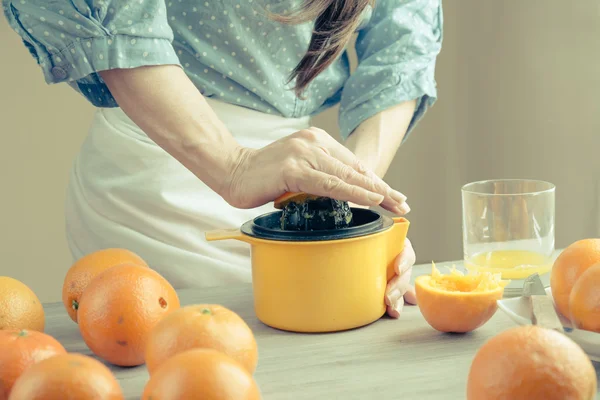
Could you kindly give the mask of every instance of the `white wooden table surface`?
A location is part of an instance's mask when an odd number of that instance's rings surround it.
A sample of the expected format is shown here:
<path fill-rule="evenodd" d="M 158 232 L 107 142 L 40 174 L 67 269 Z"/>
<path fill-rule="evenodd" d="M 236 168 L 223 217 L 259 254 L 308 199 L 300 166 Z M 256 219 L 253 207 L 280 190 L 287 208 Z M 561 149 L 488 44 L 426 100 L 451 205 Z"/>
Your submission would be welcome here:
<path fill-rule="evenodd" d="M 467 334 L 444 334 L 436 331 L 427 324 L 416 306 L 406 306 L 400 319 L 395 321 L 386 317 L 368 326 L 347 332 L 324 334 L 302 334 L 282 332 L 265 326 L 256 319 L 253 310 L 251 285 L 179 291 L 181 304 L 208 303 L 222 304 L 241 315 L 253 330 L 259 346 L 259 364 L 255 375 L 265 400 L 365 399 L 442 400 L 465 399 L 466 380 L 471 361 L 479 347 L 488 339 L 500 332 L 515 325 L 500 309 L 485 326 Z M 46 332 L 60 341 L 68 351 L 92 355 L 82 340 L 76 325 L 69 318 L 61 303 L 45 304 L 47 320 Z M 126 368 L 110 366 L 120 382 L 127 399 L 139 399 L 148 376 L 145 366 Z M 431 272 L 431 265 L 414 266 L 415 275 Z M 600 375 L 600 365 L 596 364 L 596 372 Z"/>

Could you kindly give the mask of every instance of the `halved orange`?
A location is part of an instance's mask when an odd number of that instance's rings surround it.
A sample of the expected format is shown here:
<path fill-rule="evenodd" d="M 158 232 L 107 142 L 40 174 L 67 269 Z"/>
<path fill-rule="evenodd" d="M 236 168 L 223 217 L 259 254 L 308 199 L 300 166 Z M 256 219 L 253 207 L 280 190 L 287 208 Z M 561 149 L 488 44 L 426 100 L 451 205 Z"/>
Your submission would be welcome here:
<path fill-rule="evenodd" d="M 448 274 L 442 274 L 432 262 L 432 271 L 431 275 L 418 276 L 415 280 L 415 288 L 419 308 L 426 321 L 435 329 L 442 332 L 463 333 L 472 331 L 482 326 L 493 316 L 497 309 L 497 300 L 502 298 L 505 286 L 510 282 L 501 279 L 501 275 L 488 272 L 477 272 L 473 271 L 465 274 L 453 267 Z"/>
<path fill-rule="evenodd" d="M 291 202 L 295 202 L 300 203 L 304 202 L 307 200 L 313 200 L 318 198 L 322 196 L 308 194 L 303 192 L 286 192 L 274 200 L 274 207 L 277 209 L 282 209 Z"/>

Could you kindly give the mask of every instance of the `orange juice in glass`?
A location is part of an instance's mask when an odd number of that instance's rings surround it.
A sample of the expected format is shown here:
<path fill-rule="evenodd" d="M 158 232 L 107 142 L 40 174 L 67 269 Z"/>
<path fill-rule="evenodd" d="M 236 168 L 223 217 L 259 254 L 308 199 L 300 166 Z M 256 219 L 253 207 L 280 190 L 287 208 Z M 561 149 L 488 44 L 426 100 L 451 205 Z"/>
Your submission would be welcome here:
<path fill-rule="evenodd" d="M 522 283 L 518 282 L 537 272 L 541 276 L 546 276 L 552 268 L 555 245 L 554 229 L 555 225 L 555 186 L 551 183 L 537 180 L 515 179 L 501 179 L 473 182 L 462 187 L 463 241 L 464 262 L 467 269 L 500 273 L 503 279 L 509 279 L 513 281 L 509 287 L 522 287 Z"/>

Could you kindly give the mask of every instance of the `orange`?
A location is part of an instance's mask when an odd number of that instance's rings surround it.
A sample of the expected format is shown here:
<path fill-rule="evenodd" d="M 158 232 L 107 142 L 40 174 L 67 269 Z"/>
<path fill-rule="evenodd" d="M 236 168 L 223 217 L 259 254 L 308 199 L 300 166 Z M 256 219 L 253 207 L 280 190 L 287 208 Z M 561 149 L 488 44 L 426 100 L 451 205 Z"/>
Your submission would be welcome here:
<path fill-rule="evenodd" d="M 111 268 L 99 274 L 91 281 L 81 297 L 78 315 L 80 332 L 85 342 L 92 352 L 110 363 L 121 366 L 136 366 L 144 363 L 144 353 L 148 335 L 157 322 L 170 312 L 180 308 L 179 299 L 173 287 L 158 273 L 150 268 L 132 265 L 124 265 Z"/>
<path fill-rule="evenodd" d="M 23 283 L 15 279 L 4 276 L 0 276 L 0 330 L 7 329 L 26 329 L 39 331 L 43 332 L 45 327 L 45 315 L 43 307 L 36 294 L 27 286 Z"/>
<path fill-rule="evenodd" d="M 26 370 L 16 382 L 8 400 L 54 400 L 77 399 L 112 400 L 123 400 L 124 398 L 121 387 L 108 367 L 96 359 L 81 354 L 69 353 L 52 357 L 39 362 Z"/>
<path fill-rule="evenodd" d="M 131 264 L 143 266 L 147 266 L 146 262 L 138 255 L 126 249 L 114 248 L 108 248 L 91 253 L 81 258 L 72 265 L 67 274 L 64 280 L 62 291 L 62 300 L 66 310 L 73 321 L 77 322 L 77 312 L 81 295 L 89 283 L 95 276 L 109 268 L 123 264 Z"/>
<path fill-rule="evenodd" d="M 555 261 L 551 272 L 550 281 L 551 291 L 556 305 L 560 313 L 568 318 L 570 317 L 569 302 L 570 294 L 574 284 L 582 273 L 591 266 L 600 262 L 600 239 L 584 239 L 575 242 L 562 251 Z"/>
<path fill-rule="evenodd" d="M 473 359 L 467 381 L 467 400 L 592 400 L 596 398 L 597 379 L 595 370 L 591 362 L 580 346 L 563 334 L 556 331 L 531 325 L 527 325 L 509 329 L 488 340 L 478 351 Z"/>
<path fill-rule="evenodd" d="M 196 348 L 182 352 L 170 358 L 156 370 L 147 383 L 142 394 L 142 400 L 169 400 L 192 399 L 215 400 L 260 400 L 261 396 L 259 388 L 252 376 L 243 365 L 225 354 L 213 349 L 200 349 Z"/>
<path fill-rule="evenodd" d="M 277 209 L 282 209 L 291 202 L 301 203 L 307 200 L 312 199 L 316 199 L 320 197 L 320 196 L 308 194 L 301 192 L 286 192 L 274 200 L 274 207 Z"/>
<path fill-rule="evenodd" d="M 418 276 L 415 280 L 415 289 L 419 308 L 425 319 L 434 329 L 443 332 L 463 333 L 475 330 L 484 324 L 493 316 L 497 309 L 497 300 L 502 298 L 505 286 L 509 282 L 501 280 L 500 274 L 493 274 L 489 272 L 470 272 L 466 275 L 453 267 L 449 274 L 444 275 L 433 264 L 431 275 Z"/>
<path fill-rule="evenodd" d="M 0 333 L 0 399 L 3 400 L 7 399 L 12 387 L 19 376 L 28 368 L 32 365 L 47 358 L 60 354 L 66 354 L 64 347 L 54 338 L 44 333 L 38 331 L 20 330 L 2 330 Z"/>
<path fill-rule="evenodd" d="M 211 348 L 223 352 L 240 362 L 250 373 L 254 373 L 257 365 L 258 357 L 257 344 L 252 331 L 241 317 L 232 311 L 219 305 L 201 304 L 183 307 L 171 313 L 161 320 L 151 332 L 146 347 L 146 365 L 150 374 L 151 374 L 170 357 L 183 351 L 194 348 Z"/>
<path fill-rule="evenodd" d="M 572 323 L 576 328 L 600 333 L 600 263 L 592 266 L 585 271 L 581 275 L 574 285 L 570 294 L 569 305 Z"/>

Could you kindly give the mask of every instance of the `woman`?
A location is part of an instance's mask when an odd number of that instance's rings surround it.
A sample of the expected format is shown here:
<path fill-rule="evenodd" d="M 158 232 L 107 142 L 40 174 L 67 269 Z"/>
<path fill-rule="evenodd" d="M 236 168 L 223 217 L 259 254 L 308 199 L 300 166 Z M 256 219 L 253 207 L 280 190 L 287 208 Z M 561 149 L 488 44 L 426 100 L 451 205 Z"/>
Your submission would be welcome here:
<path fill-rule="evenodd" d="M 68 243 L 75 259 L 104 247 L 126 247 L 140 254 L 177 288 L 214 285 L 250 279 L 249 249 L 241 243 L 207 243 L 202 234 L 208 230 L 240 226 L 243 222 L 273 208 L 267 204 L 285 191 L 302 191 L 336 198 L 366 207 L 378 205 L 401 216 L 409 211 L 405 196 L 392 189 L 382 179 L 395 153 L 412 128 L 436 98 L 434 70 L 442 39 L 442 13 L 440 0 L 360 0 L 73 0 L 3 0 L 6 17 L 41 67 L 48 83 L 66 82 L 98 108 L 87 138 L 74 164 L 68 191 L 66 213 Z M 415 257 L 410 241 L 397 260 L 397 276 L 389 282 L 386 297 L 389 316 L 398 317 L 405 301 L 415 304 L 414 293 L 408 282 Z M 340 127 L 346 148 L 323 131 L 309 126 L 309 116 L 340 102 Z M 358 68 L 351 76 L 345 47 L 357 30 Z"/>

